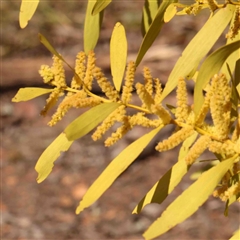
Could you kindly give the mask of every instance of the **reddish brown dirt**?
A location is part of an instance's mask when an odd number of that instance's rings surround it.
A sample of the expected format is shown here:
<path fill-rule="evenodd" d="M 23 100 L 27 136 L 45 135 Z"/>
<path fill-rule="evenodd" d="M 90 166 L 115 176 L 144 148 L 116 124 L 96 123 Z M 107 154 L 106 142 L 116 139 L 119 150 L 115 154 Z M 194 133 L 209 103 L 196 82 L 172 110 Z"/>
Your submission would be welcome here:
<path fill-rule="evenodd" d="M 79 202 L 88 188 L 115 156 L 127 145 L 146 132 L 140 129 L 133 131 L 115 146 L 108 149 L 104 148 L 103 142 L 93 142 L 89 135 L 75 142 L 68 152 L 61 155 L 56 163 L 53 171 L 43 183 L 37 184 L 36 180 L 37 174 L 34 169 L 37 159 L 54 138 L 76 117 L 83 111 L 73 110 L 55 127 L 51 128 L 47 126 L 50 115 L 45 118 L 40 117 L 39 113 L 44 105 L 45 97 L 41 97 L 28 102 L 18 103 L 12 103 L 11 99 L 15 94 L 19 86 L 38 86 L 42 84 L 37 72 L 39 65 L 49 63 L 51 58 L 41 53 L 41 47 L 37 47 L 37 54 L 33 51 L 26 52 L 18 47 L 8 55 L 3 56 L 2 77 L 1 84 L 4 90 L 1 94 L 1 162 L 1 239 L 5 240 L 22 239 L 30 240 L 61 239 L 65 240 L 76 239 L 143 239 L 142 234 L 153 221 L 160 216 L 167 205 L 192 183 L 189 177 L 190 173 L 184 178 L 182 182 L 162 205 L 150 205 L 145 208 L 140 215 L 132 215 L 131 212 L 138 202 L 151 187 L 176 161 L 176 150 L 166 153 L 155 153 L 152 146 L 124 173 L 119 178 L 103 196 L 92 206 L 79 215 L 75 215 L 75 210 Z M 239 205 L 233 204 L 229 211 L 229 217 L 224 217 L 224 204 L 217 199 L 210 197 L 208 202 L 199 208 L 199 211 L 183 223 L 168 232 L 158 239 L 184 240 L 207 239 L 222 240 L 229 239 L 232 234 L 239 226 Z M 156 41 L 154 50 L 150 50 L 148 57 L 143 62 L 152 69 L 154 77 L 159 77 L 165 82 L 173 65 L 185 45 L 201 25 L 201 21 L 196 21 L 190 20 L 176 21 L 165 28 L 162 37 Z M 63 28 L 69 30 L 67 35 L 60 31 L 61 27 L 51 29 L 51 34 L 56 34 L 56 43 L 69 60 L 73 62 L 75 53 L 81 49 L 78 44 L 83 42 L 76 33 L 77 29 L 75 25 L 64 25 Z M 99 64 L 107 74 L 109 71 L 108 48 L 109 38 L 113 24 L 106 22 L 103 28 L 102 37 L 96 51 Z M 130 59 L 135 57 L 142 37 L 133 32 L 128 34 L 130 53 Z M 17 22 L 16 17 L 12 34 L 21 35 L 20 30 L 16 30 Z M 160 138 L 165 138 L 170 130 L 163 132 Z M 6 45 L 5 49 L 13 48 L 16 44 Z M 174 99 L 170 96 L 169 101 L 174 104 Z M 35 33 L 34 27 L 32 27 L 30 33 Z M 191 173 L 198 169 L 193 167 Z M 140 67 L 137 74 L 139 80 Z M 9 38 L 10 43 L 14 40 Z M 69 36 L 73 37 L 68 41 Z"/>

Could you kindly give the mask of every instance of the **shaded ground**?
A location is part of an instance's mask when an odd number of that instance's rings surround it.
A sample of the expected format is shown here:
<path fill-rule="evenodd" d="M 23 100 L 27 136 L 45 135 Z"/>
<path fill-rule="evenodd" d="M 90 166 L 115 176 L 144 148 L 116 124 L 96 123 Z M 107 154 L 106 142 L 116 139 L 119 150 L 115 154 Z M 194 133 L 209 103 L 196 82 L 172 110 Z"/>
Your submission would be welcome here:
<path fill-rule="evenodd" d="M 83 19 L 83 11 L 79 11 L 79 16 L 74 6 L 69 7 L 66 15 L 60 15 L 64 23 L 59 27 L 60 20 L 52 17 L 48 22 L 41 21 L 40 14 L 43 10 L 38 13 L 29 30 L 19 30 L 17 24 L 17 17 L 18 4 L 13 3 L 12 21 L 9 25 L 10 19 L 4 19 L 5 28 L 9 29 L 3 39 L 4 44 L 2 53 L 3 63 L 1 84 L 4 90 L 1 95 L 1 159 L 2 167 L 1 200 L 2 218 L 1 239 L 65 239 L 142 239 L 141 235 L 147 228 L 162 212 L 167 205 L 179 194 L 190 185 L 189 175 L 198 168 L 193 168 L 191 172 L 182 182 L 162 205 L 155 205 L 147 206 L 140 215 L 131 215 L 132 210 L 138 202 L 151 187 L 176 161 L 176 150 L 165 153 L 155 153 L 151 145 L 141 156 L 113 185 L 94 205 L 79 215 L 75 215 L 75 210 L 80 200 L 90 185 L 99 175 L 111 160 L 125 147 L 146 131 L 139 129 L 134 130 L 115 146 L 109 149 L 104 148 L 102 141 L 93 143 L 89 135 L 75 142 L 69 151 L 63 154 L 57 162 L 51 175 L 41 184 L 36 183 L 37 174 L 34 169 L 37 160 L 43 151 L 62 130 L 76 117 L 83 111 L 73 109 L 56 127 L 51 128 L 46 125 L 51 116 L 44 118 L 39 117 L 39 113 L 44 105 L 45 98 L 41 97 L 29 102 L 15 104 L 11 103 L 11 99 L 15 94 L 18 86 L 38 86 L 42 84 L 37 72 L 41 64 L 50 64 L 51 60 L 46 50 L 35 40 L 21 42 L 40 31 L 38 26 L 40 22 L 43 29 L 53 41 L 54 46 L 71 62 L 82 45 L 82 38 L 80 32 L 81 26 L 77 25 L 78 17 Z M 198 212 L 189 219 L 158 239 L 228 239 L 239 225 L 239 206 L 235 204 L 230 208 L 229 218 L 223 217 L 224 205 L 218 200 L 210 197 L 209 201 L 200 208 Z M 172 67 L 183 48 L 203 23 L 204 15 L 194 22 L 192 18 L 181 18 L 166 26 L 163 31 L 163 35 L 159 38 L 144 59 L 144 64 L 150 67 L 154 76 L 165 82 Z M 126 7 L 120 4 L 112 6 L 111 11 L 115 13 L 115 19 L 109 12 L 105 14 L 110 20 L 104 22 L 103 31 L 100 42 L 96 50 L 99 65 L 109 74 L 108 46 L 112 28 L 115 22 L 120 20 L 126 24 L 133 23 L 127 31 L 127 35 L 129 43 L 129 59 L 135 58 L 141 38 L 137 31 L 136 23 L 141 19 L 139 12 L 142 3 L 138 2 L 136 7 L 131 3 Z M 56 8 L 60 14 L 66 10 L 64 4 L 57 8 L 52 2 L 46 17 L 54 16 L 50 12 Z M 153 144 L 160 139 L 168 136 L 168 131 L 163 131 Z M 125 14 L 127 7 L 132 11 L 130 16 Z M 141 65 L 135 79 L 140 79 Z M 10 8 L 4 2 L 2 11 Z M 174 103 L 174 99 L 170 96 L 167 102 Z M 79 8 L 85 4 L 79 3 Z"/>

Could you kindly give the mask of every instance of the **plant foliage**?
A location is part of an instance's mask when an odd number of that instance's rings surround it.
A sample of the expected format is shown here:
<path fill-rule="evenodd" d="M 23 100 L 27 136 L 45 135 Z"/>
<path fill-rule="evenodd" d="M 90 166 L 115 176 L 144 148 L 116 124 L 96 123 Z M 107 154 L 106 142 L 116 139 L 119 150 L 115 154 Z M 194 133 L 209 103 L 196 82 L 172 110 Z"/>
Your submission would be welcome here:
<path fill-rule="evenodd" d="M 63 151 L 67 151 L 73 142 L 95 129 L 92 135 L 94 141 L 100 139 L 115 123 L 119 123 L 117 130 L 110 135 L 105 141 L 106 148 L 113 145 L 136 126 L 141 126 L 152 130 L 131 144 L 118 155 L 106 168 L 87 191 L 76 210 L 78 214 L 99 199 L 118 177 L 138 156 L 160 130 L 172 123 L 176 128 L 169 138 L 157 143 L 156 150 L 161 152 L 169 150 L 182 143 L 182 145 L 175 163 L 159 180 L 143 198 L 134 209 L 132 213 L 140 213 L 146 204 L 155 203 L 161 204 L 174 189 L 189 170 L 192 165 L 196 163 L 203 152 L 207 150 L 215 154 L 217 164 L 204 172 L 199 178 L 174 201 L 169 205 L 165 211 L 146 231 L 143 235 L 146 239 L 152 239 L 161 235 L 193 214 L 208 198 L 212 194 L 226 203 L 225 216 L 229 207 L 233 202 L 240 201 L 240 116 L 239 112 L 240 104 L 240 2 L 228 0 L 221 4 L 214 0 L 197 0 L 191 5 L 186 5 L 173 0 L 159 2 L 146 0 L 143 7 L 142 26 L 143 39 L 135 61 L 131 60 L 127 64 L 127 41 L 124 27 L 121 23 L 117 22 L 113 30 L 110 43 L 110 57 L 113 85 L 105 76 L 100 68 L 96 66 L 94 50 L 98 40 L 104 12 L 111 1 L 88 1 L 84 27 L 84 52 L 80 51 L 76 57 L 75 67 L 70 66 L 48 41 L 45 37 L 40 34 L 40 40 L 53 54 L 53 66 L 42 65 L 39 71 L 45 84 L 52 88 L 26 88 L 20 89 L 12 101 L 16 102 L 29 100 L 44 94 L 50 94 L 41 113 L 44 117 L 49 110 L 57 104 L 59 97 L 64 96 L 48 126 L 53 126 L 64 117 L 70 108 L 90 108 L 78 118 L 68 125 L 64 131 L 52 142 L 39 158 L 35 168 L 38 173 L 38 182 L 45 180 L 52 170 L 55 161 Z M 169 76 L 164 89 L 159 79 L 152 76 L 148 67 L 143 68 L 144 84 L 135 81 L 135 70 L 156 38 L 161 32 L 162 26 L 177 15 L 196 15 L 204 9 L 209 9 L 210 17 L 202 28 L 189 43 L 176 63 Z M 33 2 L 22 0 L 20 15 L 20 26 L 24 28 L 33 15 L 38 5 L 38 1 Z M 226 44 L 208 55 L 209 52 L 227 26 L 229 30 L 226 36 Z M 165 107 L 162 103 L 163 99 L 172 92 L 176 87 L 176 106 Z M 195 81 L 194 98 L 194 104 L 189 106 L 186 81 Z M 73 77 L 69 87 L 66 82 L 63 63 L 72 69 Z M 105 96 L 98 96 L 92 92 L 92 85 L 95 80 Z M 132 95 L 135 90 L 142 103 L 139 107 L 132 103 Z M 129 115 L 128 108 L 136 109 L 136 113 Z M 231 239 L 238 239 L 239 233 L 238 229 Z M 210 112 L 212 122 L 206 121 L 206 117 Z"/>

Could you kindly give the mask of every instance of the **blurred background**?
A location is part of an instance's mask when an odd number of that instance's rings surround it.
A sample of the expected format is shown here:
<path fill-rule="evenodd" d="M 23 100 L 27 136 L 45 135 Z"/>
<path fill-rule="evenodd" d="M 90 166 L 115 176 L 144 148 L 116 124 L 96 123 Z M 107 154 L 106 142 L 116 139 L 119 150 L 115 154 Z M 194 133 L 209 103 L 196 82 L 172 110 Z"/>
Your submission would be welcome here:
<path fill-rule="evenodd" d="M 201 168 L 195 165 L 190 172 L 162 205 L 153 204 L 146 207 L 140 215 L 132 215 L 131 212 L 144 195 L 155 183 L 177 160 L 177 155 L 178 148 L 165 153 L 157 153 L 154 149 L 155 144 L 160 140 L 168 137 L 173 128 L 169 127 L 163 130 L 135 162 L 119 178 L 103 196 L 92 206 L 79 215 L 75 215 L 75 209 L 88 188 L 114 157 L 118 155 L 126 146 L 147 132 L 144 128 L 135 128 L 123 139 L 114 146 L 106 149 L 102 141 L 93 142 L 89 134 L 73 144 L 69 151 L 65 153 L 55 162 L 55 166 L 49 177 L 42 184 L 37 184 L 36 179 L 37 175 L 34 169 L 37 160 L 46 147 L 54 140 L 71 121 L 81 114 L 84 110 L 72 110 L 53 128 L 48 127 L 47 123 L 51 118 L 52 111 L 44 118 L 39 115 L 46 101 L 46 95 L 27 102 L 14 103 L 10 102 L 20 87 L 33 86 L 45 87 L 38 73 L 42 64 L 52 64 L 51 55 L 45 47 L 39 43 L 38 33 L 42 33 L 63 56 L 73 66 L 76 54 L 83 49 L 83 29 L 86 1 L 41 1 L 33 18 L 25 29 L 20 29 L 18 21 L 19 9 L 22 1 L 1 1 L 1 124 L 1 171 L 2 175 L 1 190 L 1 200 L 2 220 L 1 239 L 142 239 L 141 235 L 154 220 L 161 215 L 165 207 L 193 182 L 188 176 Z M 151 69 L 153 77 L 159 77 L 164 85 L 168 76 L 183 49 L 202 26 L 208 17 L 209 13 L 207 10 L 196 17 L 188 16 L 178 16 L 169 23 L 165 25 L 161 33 L 142 61 L 136 72 L 136 81 L 142 81 L 141 75 L 143 66 L 147 66 Z M 233 204 L 229 211 L 229 217 L 224 217 L 224 204 L 211 196 L 207 202 L 192 217 L 157 239 L 228 239 L 239 226 L 239 206 Z M 110 77 L 109 58 L 109 43 L 113 27 L 118 20 L 125 26 L 128 42 L 128 57 L 130 61 L 135 59 L 142 40 L 140 29 L 143 1 L 113 1 L 105 12 L 101 34 L 96 50 L 97 65 L 101 67 L 106 75 Z M 174 92 L 166 99 L 166 103 L 175 104 Z M 215 49 L 225 42 L 223 35 L 216 44 Z M 69 80 L 73 77 L 71 71 L 66 68 L 66 74 Z M 193 84 L 189 81 L 189 93 L 193 92 Z M 211 157 L 209 153 L 205 153 L 201 159 Z M 190 93 L 189 98 L 189 104 L 192 98 Z"/>

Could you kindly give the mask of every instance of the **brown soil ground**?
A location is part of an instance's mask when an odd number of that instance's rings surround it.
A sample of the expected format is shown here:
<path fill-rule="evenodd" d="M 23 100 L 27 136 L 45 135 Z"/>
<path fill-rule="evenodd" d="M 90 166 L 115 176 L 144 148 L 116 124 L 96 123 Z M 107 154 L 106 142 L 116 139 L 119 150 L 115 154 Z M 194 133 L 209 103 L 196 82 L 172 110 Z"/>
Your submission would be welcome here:
<path fill-rule="evenodd" d="M 30 86 L 43 86 L 37 71 L 41 64 L 51 64 L 50 54 L 38 42 L 36 36 L 38 32 L 42 32 L 51 39 L 55 47 L 72 63 L 77 52 L 82 49 L 82 22 L 79 27 L 79 19 L 83 19 L 84 9 L 84 4 L 79 3 L 79 9 L 69 4 L 65 11 L 66 4 L 50 2 L 48 7 L 47 3 L 43 2 L 42 7 L 26 29 L 20 30 L 17 22 L 19 3 L 13 3 L 13 7 L 7 2 L 2 4 L 4 30 L 6 34 L 2 37 L 3 43 L 2 47 L 1 100 L 1 222 L 1 239 L 5 240 L 20 239 L 32 240 L 39 239 L 45 240 L 96 239 L 143 239 L 142 234 L 148 227 L 179 194 L 191 184 L 189 176 L 200 167 L 194 167 L 162 205 L 149 205 L 138 215 L 131 215 L 132 210 L 143 196 L 164 173 L 177 161 L 177 149 L 166 153 L 155 153 L 153 145 L 160 139 L 167 137 L 172 128 L 163 131 L 153 143 L 118 179 L 104 195 L 92 206 L 79 215 L 75 215 L 75 210 L 79 202 L 88 188 L 115 156 L 130 143 L 147 132 L 140 128 L 134 130 L 117 144 L 109 149 L 104 148 L 103 141 L 92 142 L 90 134 L 75 142 L 68 152 L 62 154 L 56 163 L 52 173 L 43 183 L 37 184 L 36 180 L 37 174 L 34 169 L 37 160 L 43 151 L 64 128 L 75 118 L 81 114 L 83 110 L 71 110 L 67 115 L 56 127 L 51 128 L 46 125 L 50 118 L 50 114 L 45 118 L 38 116 L 45 103 L 45 97 L 40 97 L 29 102 L 15 103 L 10 102 L 19 87 Z M 157 239 L 186 240 L 229 239 L 232 234 L 238 227 L 240 222 L 239 213 L 239 205 L 233 204 L 229 211 L 229 217 L 223 216 L 224 204 L 211 196 L 208 201 L 192 216 L 184 222 Z M 151 68 L 154 77 L 159 77 L 164 83 L 175 62 L 180 55 L 182 50 L 202 25 L 206 18 L 204 14 L 196 19 L 189 17 L 178 18 L 165 26 L 161 35 L 156 41 L 144 59 L 136 74 L 137 81 L 142 79 L 140 74 L 143 64 Z M 113 26 L 117 20 L 129 27 L 127 34 L 129 45 L 129 59 L 135 59 L 142 38 L 138 32 L 141 17 L 140 12 L 143 1 L 139 1 L 135 6 L 131 0 L 129 4 L 114 4 L 106 13 L 100 40 L 96 50 L 99 65 L 103 68 L 105 73 L 109 76 L 109 40 Z M 172 95 L 166 101 L 174 104 L 174 99 Z M 66 71 L 67 76 L 71 75 L 71 71 Z M 192 91 L 191 83 L 188 90 Z M 10 15 L 5 15 L 8 10 Z M 44 21 L 41 14 L 45 17 Z"/>

